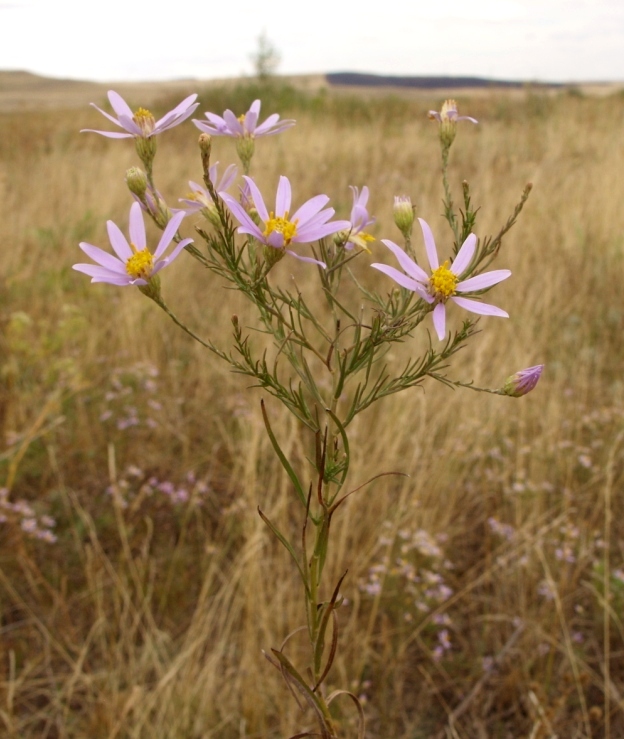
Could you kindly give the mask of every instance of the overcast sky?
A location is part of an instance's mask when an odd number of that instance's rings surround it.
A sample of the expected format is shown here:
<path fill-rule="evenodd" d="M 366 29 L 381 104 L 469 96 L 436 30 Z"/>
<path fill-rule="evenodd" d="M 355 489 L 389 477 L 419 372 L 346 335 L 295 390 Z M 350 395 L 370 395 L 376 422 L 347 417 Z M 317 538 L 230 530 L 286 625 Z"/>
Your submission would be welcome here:
<path fill-rule="evenodd" d="M 391 0 L 363 3 L 329 0 L 296 3 L 291 0 L 167 0 L 0 0 L 0 70 L 21 69 L 49 76 L 104 81 L 229 77 L 252 73 L 250 58 L 262 30 L 280 52 L 282 61 L 278 71 L 285 74 L 351 71 L 412 75 L 486 76 L 501 79 L 552 81 L 624 81 L 624 2 L 617 0 Z M 374 13 L 363 10 L 367 7 L 376 8 Z"/>

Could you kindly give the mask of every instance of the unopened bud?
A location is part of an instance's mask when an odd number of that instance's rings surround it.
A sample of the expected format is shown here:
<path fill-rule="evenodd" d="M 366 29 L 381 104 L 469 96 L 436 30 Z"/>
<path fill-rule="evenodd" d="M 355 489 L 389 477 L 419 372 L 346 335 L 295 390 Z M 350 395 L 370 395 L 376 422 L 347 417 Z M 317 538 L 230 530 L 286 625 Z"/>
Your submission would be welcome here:
<path fill-rule="evenodd" d="M 502 394 L 514 397 L 520 397 L 526 395 L 534 389 L 541 376 L 544 367 L 543 363 L 535 366 L 524 369 L 517 372 L 513 375 L 507 378 L 501 390 Z"/>
<path fill-rule="evenodd" d="M 129 190 L 142 201 L 145 199 L 145 195 L 147 188 L 147 180 L 145 172 L 138 167 L 131 167 L 126 172 L 125 180 Z"/>
<path fill-rule="evenodd" d="M 393 210 L 394 222 L 405 238 L 409 239 L 411 235 L 414 219 L 414 214 L 415 208 L 412 204 L 409 196 L 395 196 Z"/>
<path fill-rule="evenodd" d="M 198 142 L 201 154 L 202 161 L 202 165 L 205 172 L 209 172 L 211 151 L 212 139 L 210 135 L 206 133 L 201 133 Z"/>
<path fill-rule="evenodd" d="M 259 226 L 263 223 L 257 210 L 254 206 L 248 210 L 248 214 L 252 221 L 258 226 Z"/>

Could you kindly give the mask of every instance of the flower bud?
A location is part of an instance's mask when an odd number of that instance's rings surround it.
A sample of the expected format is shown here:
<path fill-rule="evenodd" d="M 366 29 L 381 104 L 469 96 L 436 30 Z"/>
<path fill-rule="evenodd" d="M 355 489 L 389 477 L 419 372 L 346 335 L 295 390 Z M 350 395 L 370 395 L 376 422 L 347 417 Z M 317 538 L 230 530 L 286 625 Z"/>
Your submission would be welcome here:
<path fill-rule="evenodd" d="M 204 172 L 208 172 L 210 167 L 211 145 L 212 140 L 210 135 L 206 133 L 201 133 L 198 141 L 201 154 L 203 168 Z"/>
<path fill-rule="evenodd" d="M 125 180 L 130 192 L 137 196 L 139 200 L 144 201 L 147 188 L 147 180 L 145 172 L 138 167 L 131 167 L 126 172 Z"/>
<path fill-rule="evenodd" d="M 393 210 L 394 221 L 396 225 L 401 232 L 405 239 L 410 239 L 414 220 L 414 214 L 415 208 L 412 204 L 409 196 L 395 196 Z"/>
<path fill-rule="evenodd" d="M 520 397 L 525 395 L 534 389 L 541 375 L 545 365 L 541 364 L 524 369 L 517 372 L 513 375 L 507 378 L 501 390 L 501 394 L 507 395 L 511 397 Z"/>

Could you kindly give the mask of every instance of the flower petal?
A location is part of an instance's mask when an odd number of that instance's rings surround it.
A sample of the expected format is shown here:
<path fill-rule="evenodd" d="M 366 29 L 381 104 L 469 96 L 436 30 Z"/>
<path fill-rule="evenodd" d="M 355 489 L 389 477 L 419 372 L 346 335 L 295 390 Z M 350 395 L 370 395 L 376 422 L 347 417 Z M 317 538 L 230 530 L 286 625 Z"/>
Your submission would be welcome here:
<path fill-rule="evenodd" d="M 119 94 L 112 90 L 109 90 L 107 95 L 112 107 L 117 115 L 118 116 L 124 115 L 132 119 L 133 115 L 134 115 L 131 109 L 124 99 Z"/>
<path fill-rule="evenodd" d="M 91 282 L 106 282 L 117 285 L 129 285 L 131 279 L 129 275 L 121 275 L 100 266 L 89 264 L 76 264 L 71 267 L 75 270 L 86 274 L 92 278 Z"/>
<path fill-rule="evenodd" d="M 249 176 L 244 176 L 244 179 L 248 184 L 255 207 L 261 220 L 265 223 L 269 220 L 269 215 L 261 193 L 254 181 Z"/>
<path fill-rule="evenodd" d="M 292 198 L 292 192 L 290 183 L 287 177 L 283 176 L 280 176 L 276 196 L 276 203 L 275 216 L 280 218 L 285 216 L 290 210 Z"/>
<path fill-rule="evenodd" d="M 435 306 L 432 315 L 434 327 L 438 336 L 439 340 L 444 340 L 446 333 L 445 323 L 446 321 L 446 313 L 445 306 L 442 302 Z"/>
<path fill-rule="evenodd" d="M 173 238 L 186 214 L 184 211 L 179 211 L 172 216 L 164 230 L 154 255 L 155 259 L 159 258 L 164 252 Z"/>
<path fill-rule="evenodd" d="M 349 221 L 334 221 L 329 223 L 314 225 L 307 224 L 304 228 L 299 229 L 292 243 L 299 243 L 315 241 L 349 227 Z"/>
<path fill-rule="evenodd" d="M 424 238 L 426 251 L 431 270 L 433 271 L 439 267 L 439 262 L 434 238 L 430 227 L 423 219 L 419 218 L 419 223 L 420 223 Z"/>
<path fill-rule="evenodd" d="M 94 132 L 109 138 L 131 138 L 134 136 L 129 133 L 113 132 L 103 131 L 92 129 L 81 129 L 80 132 Z M 118 125 L 121 125 L 116 121 L 114 122 Z"/>
<path fill-rule="evenodd" d="M 91 259 L 99 265 L 113 272 L 121 274 L 126 274 L 125 263 L 98 247 L 82 241 L 79 246 Z"/>
<path fill-rule="evenodd" d="M 494 285 L 508 278 L 511 274 L 511 270 L 494 270 L 476 276 L 463 281 L 457 284 L 456 289 L 460 292 L 469 292 L 486 288 Z"/>
<path fill-rule="evenodd" d="M 239 233 L 247 233 L 264 242 L 264 238 L 263 234 L 244 209 L 239 202 L 227 193 L 223 192 L 218 194 L 227 205 L 234 216 L 241 224 L 241 228 L 238 229 Z"/>
<path fill-rule="evenodd" d="M 424 284 L 428 284 L 429 278 L 427 274 L 408 256 L 404 250 L 395 243 L 390 240 L 382 240 L 382 243 L 388 247 L 396 257 L 404 271 L 414 279 Z"/>
<path fill-rule="evenodd" d="M 291 250 L 286 249 L 285 251 L 289 254 L 301 261 L 309 263 L 313 263 L 318 265 L 325 269 L 326 269 L 327 265 L 323 262 L 313 258 L 309 257 L 302 256 Z"/>
<path fill-rule="evenodd" d="M 504 317 L 509 317 L 507 312 L 493 305 L 470 299 L 453 296 L 451 300 L 461 307 L 471 312 L 481 315 L 486 315 Z"/>
<path fill-rule="evenodd" d="M 235 115 L 231 110 L 225 110 L 223 117 L 227 125 L 227 129 L 230 133 L 230 135 L 237 136 L 244 136 L 244 128 L 243 126 Z"/>
<path fill-rule="evenodd" d="M 412 279 L 395 268 L 381 263 L 373 263 L 370 266 L 382 272 L 390 277 L 401 286 L 416 293 L 428 302 L 432 302 L 432 298 L 426 294 L 423 287 L 420 282 Z"/>
<path fill-rule="evenodd" d="M 144 222 L 141 208 L 138 202 L 134 202 L 130 208 L 129 225 L 129 233 L 131 242 L 138 251 L 140 251 L 146 248 L 146 235 Z"/>
<path fill-rule="evenodd" d="M 477 240 L 476 235 L 471 233 L 466 239 L 462 245 L 450 268 L 450 269 L 458 278 L 466 270 L 472 260 L 476 248 Z"/>
<path fill-rule="evenodd" d="M 106 225 L 109 238 L 112 247 L 115 252 L 124 263 L 131 257 L 133 253 L 124 235 L 119 228 L 114 222 L 109 220 Z"/>
<path fill-rule="evenodd" d="M 299 221 L 299 227 L 304 227 L 313 217 L 317 215 L 322 208 L 329 202 L 329 197 L 325 195 L 321 194 L 308 200 L 290 217 L 293 222 L 297 220 Z M 333 212 L 327 217 L 330 218 L 334 213 L 333 209 L 329 209 Z"/>

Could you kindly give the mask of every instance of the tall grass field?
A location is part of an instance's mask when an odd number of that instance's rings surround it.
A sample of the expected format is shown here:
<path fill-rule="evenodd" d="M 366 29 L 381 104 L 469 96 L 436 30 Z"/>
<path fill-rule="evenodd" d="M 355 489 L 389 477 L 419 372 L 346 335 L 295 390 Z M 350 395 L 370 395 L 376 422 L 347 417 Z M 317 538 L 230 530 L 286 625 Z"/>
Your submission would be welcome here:
<path fill-rule="evenodd" d="M 135 288 L 91 283 L 71 266 L 85 260 L 77 245 L 83 240 L 107 249 L 106 220 L 126 228 L 131 199 L 123 173 L 138 162 L 133 145 L 78 131 L 109 125 L 90 107 L 61 108 L 0 114 L 0 736 L 12 739 L 279 739 L 317 728 L 264 655 L 305 622 L 299 582 L 291 559 L 258 515 L 258 505 L 286 532 L 302 525 L 291 486 L 267 438 L 259 403 L 264 400 L 275 433 L 304 476 L 310 451 L 293 420 L 275 400 L 190 339 Z M 482 318 L 477 337 L 453 359 L 452 378 L 495 389 L 522 367 L 545 363 L 544 375 L 531 394 L 518 399 L 449 388 L 432 380 L 368 409 L 351 427 L 353 488 L 381 472 L 391 472 L 350 497 L 335 518 L 328 569 L 331 582 L 346 572 L 338 614 L 339 646 L 327 685 L 352 691 L 365 707 L 368 739 L 618 739 L 624 730 L 624 94 L 593 97 L 576 91 L 469 92 L 458 98 L 459 113 L 476 117 L 480 124 L 460 123 L 450 156 L 450 186 L 459 204 L 465 179 L 478 211 L 476 236 L 497 234 L 530 181 L 534 188 L 496 263 L 513 275 L 495 291 L 510 319 Z M 264 112 L 298 120 L 294 129 L 257 141 L 252 172 L 262 190 L 273 192 L 280 174 L 290 177 L 297 202 L 326 192 L 339 218 L 349 218 L 352 185 L 369 187 L 374 237 L 401 240 L 392 215 L 393 196 L 408 195 L 441 244 L 453 237 L 443 218 L 438 127 L 426 111 L 439 108 L 444 96 L 316 93 L 273 83 L 259 90 L 250 84 L 199 90 L 202 111 L 242 113 L 260 96 Z M 189 327 L 222 346 L 231 346 L 232 314 L 251 327 L 255 316 L 239 295 L 184 253 L 161 276 L 166 301 Z M 188 121 L 159 137 L 154 173 L 163 198 L 174 208 L 202 176 L 197 130 Z M 359 282 L 384 293 L 395 286 L 369 262 L 395 262 L 378 239 L 352 267 Z M 285 258 L 273 268 L 274 280 L 296 286 L 314 304 L 310 266 Z M 348 701 L 333 704 L 341 738 L 357 737 L 357 715 Z M 211 158 L 224 167 L 237 158 L 232 140 L 214 138 Z M 147 102 L 158 118 L 184 95 L 145 101 L 127 95 L 133 110 Z M 398 365 L 423 349 L 422 335 L 393 348 Z M 196 236 L 202 216 L 190 215 L 183 224 L 184 236 Z M 295 634 L 288 646 L 294 661 L 307 647 Z M 421 233 L 414 230 L 414 248 L 424 255 Z M 160 235 L 149 223 L 150 244 Z M 459 327 L 459 309 L 448 321 Z"/>

